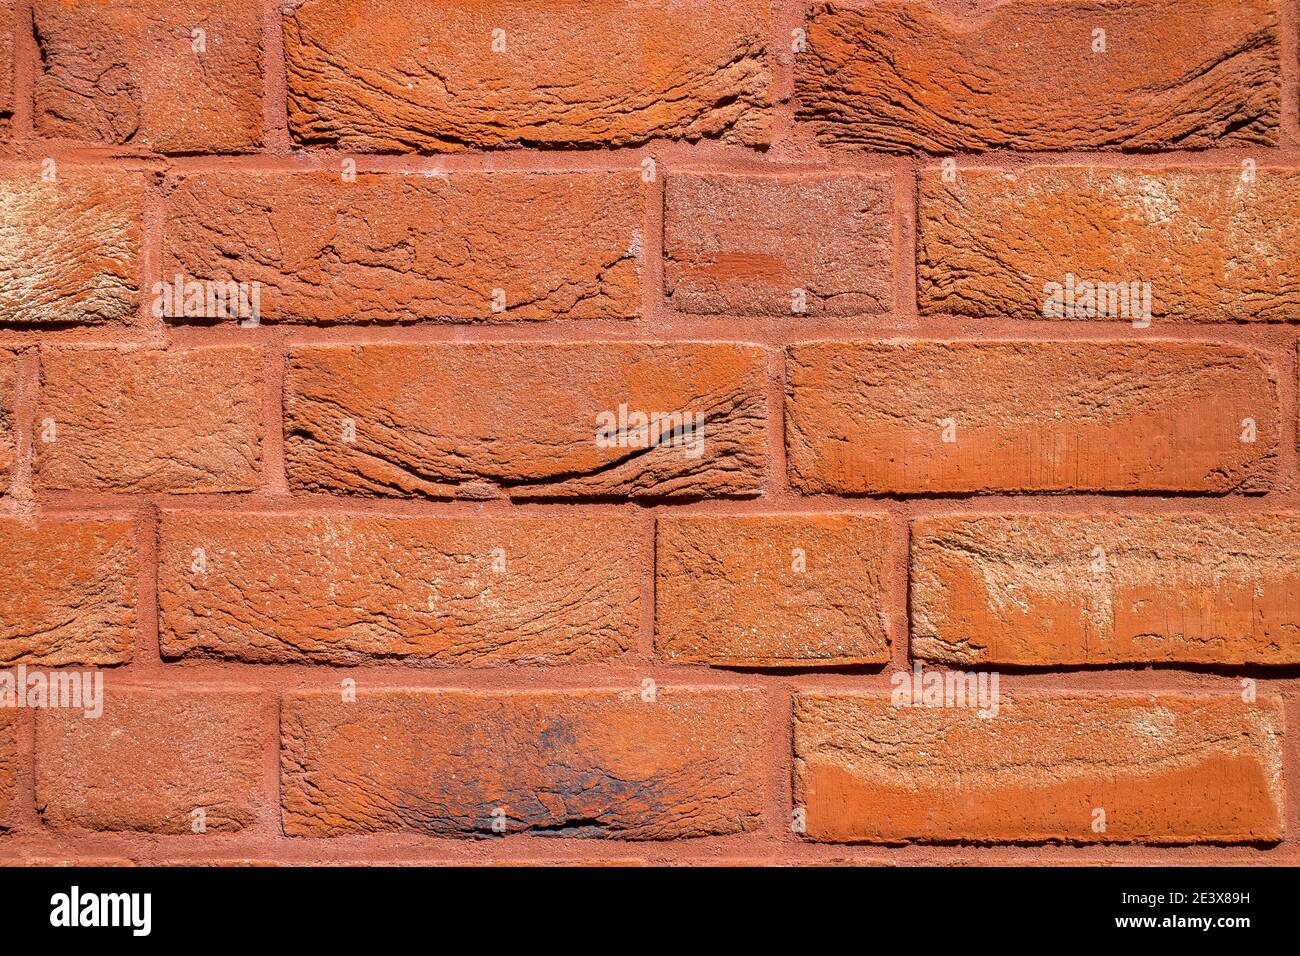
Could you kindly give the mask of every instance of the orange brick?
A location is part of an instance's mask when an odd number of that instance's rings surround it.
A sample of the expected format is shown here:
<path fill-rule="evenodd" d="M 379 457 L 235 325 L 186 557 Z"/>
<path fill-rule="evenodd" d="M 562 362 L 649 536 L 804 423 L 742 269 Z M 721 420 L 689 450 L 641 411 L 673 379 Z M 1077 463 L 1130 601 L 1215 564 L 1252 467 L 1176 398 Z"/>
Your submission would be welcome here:
<path fill-rule="evenodd" d="M 35 120 L 39 134 L 103 143 L 137 145 L 167 153 L 231 152 L 255 149 L 262 144 L 261 4 L 256 0 L 54 0 L 35 0 L 33 13 L 40 50 L 40 67 L 35 80 Z"/>
<path fill-rule="evenodd" d="M 945 183 L 941 172 L 922 173 L 920 190 L 919 299 L 922 312 L 1032 319 L 1045 318 L 1216 321 L 1283 321 L 1300 319 L 1300 265 L 1292 251 L 1300 244 L 1300 171 L 1277 169 L 1097 169 L 1082 167 L 1032 167 L 1015 174 L 976 169 L 961 172 L 958 183 Z"/>
<path fill-rule="evenodd" d="M 38 487 L 49 490 L 90 490 L 128 492 L 223 492 L 251 490 L 257 486 L 261 461 L 261 350 L 237 345 L 170 351 L 65 350 L 42 353 L 43 388 L 37 414 L 36 473 Z"/>
<path fill-rule="evenodd" d="M 482 498 L 505 494 L 517 498 L 574 497 L 628 498 L 756 495 L 761 490 L 765 457 L 765 353 L 757 347 L 725 343 L 581 343 L 392 344 L 359 346 L 303 346 L 291 351 L 286 409 L 286 465 L 291 489 L 373 495 Z M 648 444 L 655 434 L 632 416 L 678 413 L 675 432 L 662 420 L 658 444 Z M 626 426 L 620 433 L 619 406 L 626 406 Z M 689 420 L 694 430 L 687 436 L 683 423 Z"/>
<path fill-rule="evenodd" d="M 12 115 L 15 100 L 14 79 L 14 52 L 13 43 L 15 32 L 15 14 L 16 0 L 0 0 L 0 134 L 4 131 Z"/>
<path fill-rule="evenodd" d="M 18 720 L 13 710 L 0 709 L 0 834 L 11 827 L 16 809 L 16 801 L 19 776 Z"/>
<path fill-rule="evenodd" d="M 757 827 L 762 787 L 762 699 L 754 692 L 660 689 L 652 703 L 642 699 L 643 691 L 594 691 L 486 693 L 413 691 L 362 692 L 354 703 L 342 702 L 338 693 L 290 695 L 282 707 L 282 792 L 285 832 L 291 836 L 324 836 L 393 831 L 466 836 L 530 830 L 560 836 L 659 840 L 741 832 Z"/>
<path fill-rule="evenodd" d="M 0 664 L 24 663 L 57 666 L 72 664 L 107 665 L 128 662 L 132 656 L 136 618 L 137 556 L 131 522 L 118 520 L 32 520 L 0 517 L 0 579 L 8 583 L 0 593 Z"/>
<path fill-rule="evenodd" d="M 1277 142 L 1281 111 L 1278 10 L 1275 0 L 1136 0 L 1103 5 L 1089 0 L 1015 0 L 978 11 L 945 12 L 917 2 L 817 3 L 807 20 L 807 51 L 794 57 L 798 113 L 823 143 L 889 151 L 966 152 L 1000 149 L 1037 150 L 1155 150 Z"/>
<path fill-rule="evenodd" d="M 635 523 L 623 518 L 562 518 L 444 519 L 170 512 L 163 516 L 159 578 L 164 656 L 203 656 L 276 663 L 312 661 L 349 665 L 391 661 L 448 665 L 587 663 L 612 658 L 632 647 L 640 626 L 640 582 L 651 558 Z"/>
<path fill-rule="evenodd" d="M 0 495 L 7 489 L 14 462 L 15 450 L 15 424 L 14 417 L 17 382 L 17 367 L 15 353 L 0 350 Z"/>
<path fill-rule="evenodd" d="M 919 657 L 952 663 L 1039 666 L 1158 662 L 1233 664 L 1300 664 L 1300 517 L 1284 515 L 1177 516 L 1055 515 L 945 516 L 916 521 L 912 549 L 912 652 Z"/>
<path fill-rule="evenodd" d="M 9 164 L 0 173 L 0 325 L 37 326 L 80 324 L 120 324 L 134 317 L 138 307 L 144 176 L 136 172 L 87 167 L 61 162 L 51 169 L 58 178 L 51 183 L 42 178 L 48 168 L 43 165 Z"/>
<path fill-rule="evenodd" d="M 820 342 L 790 347 L 786 438 L 791 482 L 801 493 L 955 493 L 1012 491 L 1137 491 L 1260 492 L 1271 486 L 1277 470 L 1278 400 L 1275 374 L 1255 351 L 1227 345 L 1165 342 Z"/>
<path fill-rule="evenodd" d="M 582 4 L 553 0 L 455 0 L 442 4 L 434 18 L 420 0 L 307 0 L 285 14 L 284 33 L 290 131 L 296 143 L 368 151 L 443 151 L 506 146 L 592 147 L 629 145 L 657 138 L 697 140 L 706 137 L 755 146 L 768 141 L 771 75 L 766 61 L 767 11 L 762 0 L 699 0 L 682 9 L 647 0 L 597 0 Z"/>
<path fill-rule="evenodd" d="M 167 199 L 163 278 L 256 283 L 262 319 L 330 322 L 500 321 L 636 317 L 640 310 L 640 254 L 643 216 L 640 177 L 633 171 L 557 175 L 529 173 L 359 174 L 350 183 L 337 173 L 249 173 L 241 171 L 197 174 L 180 178 Z"/>
<path fill-rule="evenodd" d="M 1282 837 L 1282 709 L 1275 696 L 1244 704 L 1239 696 L 1111 695 L 1002 696 L 996 717 L 981 717 L 971 708 L 894 706 L 889 696 L 799 694 L 795 706 L 796 805 L 805 809 L 806 836 L 815 841 L 901 842 L 924 841 L 1127 843 L 1277 842 Z"/>
<path fill-rule="evenodd" d="M 890 310 L 893 299 L 893 207 L 890 177 L 883 175 L 833 174 L 769 176 L 675 173 L 665 179 L 665 285 L 669 303 L 681 311 L 700 314 L 833 315 L 877 314 Z"/>
<path fill-rule="evenodd" d="M 255 821 L 261 798 L 265 748 L 274 745 L 267 737 L 270 724 L 267 706 L 253 692 L 150 690 L 113 687 L 111 679 L 105 685 L 102 716 L 90 719 L 79 710 L 47 709 L 36 712 L 36 801 L 46 824 L 55 828 L 201 835 L 194 828 L 201 822 L 206 834 L 240 830 Z"/>
<path fill-rule="evenodd" d="M 656 575 L 656 646 L 670 660 L 726 666 L 769 667 L 887 663 L 890 649 L 881 598 L 888 585 L 888 519 L 877 515 L 774 515 L 721 517 L 662 517 L 658 521 Z"/>

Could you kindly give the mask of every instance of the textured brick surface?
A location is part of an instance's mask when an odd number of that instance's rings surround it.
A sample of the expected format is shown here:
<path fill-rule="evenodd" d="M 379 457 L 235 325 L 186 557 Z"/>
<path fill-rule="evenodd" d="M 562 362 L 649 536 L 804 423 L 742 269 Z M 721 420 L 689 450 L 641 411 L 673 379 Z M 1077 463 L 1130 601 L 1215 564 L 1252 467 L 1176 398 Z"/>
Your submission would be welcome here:
<path fill-rule="evenodd" d="M 895 707 L 889 696 L 804 694 L 797 697 L 795 714 L 796 804 L 806 808 L 807 837 L 813 840 L 889 842 L 941 840 L 1195 843 L 1205 841 L 1270 843 L 1281 838 L 1282 711 L 1275 697 L 1246 705 L 1238 696 L 1104 695 L 1003 696 L 997 717 L 981 718 L 973 708 Z"/>
<path fill-rule="evenodd" d="M 666 517 L 659 521 L 656 596 L 656 645 L 669 660 L 736 666 L 803 666 L 821 664 L 884 664 L 888 659 L 888 639 L 882 613 L 882 593 L 887 586 L 888 520 L 877 516 L 817 515 L 742 517 Z"/>
<path fill-rule="evenodd" d="M 14 462 L 15 446 L 15 433 L 14 410 L 16 398 L 17 372 L 17 361 L 14 353 L 0 350 L 0 493 L 7 486 Z"/>
<path fill-rule="evenodd" d="M 1300 171 L 1277 169 L 1101 169 L 1082 167 L 1032 167 L 1019 174 L 980 170 L 962 171 L 958 183 L 945 183 L 941 173 L 923 174 L 920 189 L 919 298 L 923 312 L 1025 318 L 1142 318 L 1134 304 L 1147 302 L 1140 283 L 1149 283 L 1150 318 L 1195 321 L 1300 321 L 1300 264 L 1293 252 L 1300 240 Z M 1091 316 L 1083 282 L 1109 284 Z M 1129 311 L 1113 306 L 1109 285 L 1128 285 Z M 1070 301 L 1064 295 L 1071 276 L 1076 293 Z"/>
<path fill-rule="evenodd" d="M 9 583 L 0 594 L 0 664 L 24 663 L 57 666 L 72 664 L 115 664 L 131 660 L 134 637 L 138 561 L 131 523 L 119 520 L 30 520 L 0 517 L 0 578 Z"/>
<path fill-rule="evenodd" d="M 15 812 L 18 781 L 18 762 L 17 721 L 12 710 L 0 710 L 0 832 L 7 830 Z"/>
<path fill-rule="evenodd" d="M 893 207 L 888 177 L 872 175 L 741 176 L 709 174 L 673 174 L 665 184 L 665 285 L 671 306 L 686 312 L 710 314 L 815 315 L 875 314 L 887 311 L 892 305 Z M 827 234 L 843 234 L 844 241 L 826 244 L 823 240 Z"/>
<path fill-rule="evenodd" d="M 390 661 L 454 665 L 587 663 L 615 657 L 633 645 L 640 616 L 639 579 L 649 562 L 648 547 L 639 547 L 637 526 L 624 519 L 408 519 L 175 512 L 164 516 L 159 562 L 164 654 L 224 657 L 256 662 L 320 661 L 346 665 Z"/>
<path fill-rule="evenodd" d="M 260 284 L 261 318 L 327 322 L 370 321 L 382 322 L 628 318 L 639 314 L 639 251 L 642 241 L 640 178 L 634 173 L 594 173 L 565 176 L 511 173 L 438 175 L 358 174 L 351 183 L 334 174 L 220 172 L 185 177 L 173 188 L 167 203 L 163 276 Z"/>
<path fill-rule="evenodd" d="M 232 152 L 261 146 L 262 103 L 261 4 L 255 0 L 38 0 L 34 1 L 34 15 L 42 65 L 35 82 L 36 122 L 42 134 L 101 143 L 138 145 L 164 152 Z"/>
<path fill-rule="evenodd" d="M 298 144 L 336 144 L 347 149 L 383 151 L 442 151 L 517 145 L 586 147 L 630 145 L 658 137 L 696 140 L 706 136 L 755 146 L 768 140 L 771 77 L 766 59 L 767 17 L 759 0 L 700 0 L 687 10 L 651 0 L 600 0 L 582 5 L 553 0 L 452 0 L 433 17 L 419 0 L 306 0 L 284 19 L 290 130 Z"/>
<path fill-rule="evenodd" d="M 261 758 L 268 720 L 266 707 L 254 692 L 123 689 L 109 685 L 105 690 L 103 715 L 89 720 L 79 710 L 49 709 L 37 713 L 36 799 L 44 821 L 51 827 L 193 835 L 199 819 L 207 834 L 237 831 L 252 823 L 257 813 L 264 762 Z"/>
<path fill-rule="evenodd" d="M 444 498 L 507 495 L 520 498 L 582 496 L 619 497 L 729 496 L 757 494 L 763 481 L 765 410 L 764 354 L 755 346 L 703 343 L 592 343 L 565 344 L 399 345 L 301 347 L 291 353 L 286 412 L 286 455 L 290 486 L 302 490 Z M 631 414 L 678 414 L 704 426 L 690 434 L 661 427 L 654 445 L 650 426 L 633 427 Z M 596 440 L 602 413 L 615 416 L 605 448 Z M 620 404 L 625 407 L 624 448 L 617 444 Z M 348 421 L 355 431 L 354 441 L 344 441 Z"/>
<path fill-rule="evenodd" d="M 649 703 L 637 691 L 483 694 L 456 692 L 378 692 L 342 704 L 337 694 L 297 695 L 285 701 L 282 718 L 284 827 L 293 836 L 334 836 L 352 833 L 410 830 L 447 836 L 537 830 L 558 836 L 627 838 L 657 840 L 739 832 L 756 827 L 761 795 L 757 728 L 763 717 L 758 696 L 740 691 L 663 690 Z M 385 772 L 377 780 L 366 770 L 382 752 Z"/>
<path fill-rule="evenodd" d="M 1182 149 L 1276 142 L 1281 113 L 1277 0 L 1139 0 L 1118 5 L 1082 0 L 1048 3 L 1018 0 L 981 11 L 946 12 L 921 2 L 817 3 L 806 26 L 808 51 L 795 59 L 799 117 L 809 123 L 823 143 L 890 151 L 965 152 L 998 149 L 1039 150 L 1107 149 L 1138 150 Z M 1104 30 L 1105 52 L 1099 50 L 1097 30 Z"/>
<path fill-rule="evenodd" d="M 1169 661 L 1227 665 L 1300 663 L 1300 570 L 1300 517 L 1275 515 L 1219 517 L 1181 514 L 1156 516 L 1080 515 L 964 516 L 923 519 L 914 526 L 912 573 L 913 651 L 920 657 L 954 663 L 1044 666 Z"/>
<path fill-rule="evenodd" d="M 261 431 L 260 384 L 262 357 L 259 349 L 242 346 L 220 346 L 182 351 L 66 350 L 42 354 L 42 390 L 37 419 L 40 435 L 36 443 L 36 481 L 42 488 L 152 492 L 200 492 L 245 491 L 256 486 L 259 472 Z"/>
<path fill-rule="evenodd" d="M 54 181 L 45 181 L 45 165 L 7 164 L 0 172 L 0 325 L 34 326 L 119 323 L 130 319 L 138 309 L 143 176 L 137 172 L 54 163 Z"/>
<path fill-rule="evenodd" d="M 1276 473 L 1278 430 L 1276 382 L 1259 355 L 1238 347 L 1184 343 L 1081 342 L 989 343 L 962 342 L 829 342 L 793 346 L 790 350 L 786 440 L 792 484 L 803 493 L 911 493 L 1013 491 L 1263 491 Z"/>
<path fill-rule="evenodd" d="M 15 32 L 15 16 L 16 0 L 0 0 L 0 133 L 3 133 L 11 117 L 15 101 L 14 78 L 14 54 L 13 43 Z"/>

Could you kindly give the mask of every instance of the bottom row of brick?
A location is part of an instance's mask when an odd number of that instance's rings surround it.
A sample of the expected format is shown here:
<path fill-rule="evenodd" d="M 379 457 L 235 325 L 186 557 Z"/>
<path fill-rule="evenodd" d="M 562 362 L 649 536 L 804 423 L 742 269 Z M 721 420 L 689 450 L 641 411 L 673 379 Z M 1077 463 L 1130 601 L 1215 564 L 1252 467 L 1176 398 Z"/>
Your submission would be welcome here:
<path fill-rule="evenodd" d="M 58 829 L 193 834 L 236 831 L 253 824 L 265 805 L 269 727 L 280 725 L 280 795 L 283 831 L 293 838 L 388 832 L 487 837 L 515 833 L 658 840 L 760 830 L 772 801 L 770 767 L 793 763 L 795 776 L 789 828 L 811 840 L 851 842 L 965 841 L 1014 842 L 1275 843 L 1283 838 L 1283 705 L 1272 695 L 1069 693 L 985 695 L 952 706 L 952 697 L 913 695 L 910 683 L 897 680 L 894 694 L 795 694 L 792 745 L 771 732 L 773 701 L 756 689 L 641 688 L 636 690 L 492 692 L 412 690 L 301 692 L 276 701 L 261 692 L 110 690 L 97 720 L 71 709 L 43 709 L 35 719 L 35 801 L 44 825 Z M 5 710 L 0 718 L 0 796 L 14 817 L 20 762 L 17 712 Z"/>

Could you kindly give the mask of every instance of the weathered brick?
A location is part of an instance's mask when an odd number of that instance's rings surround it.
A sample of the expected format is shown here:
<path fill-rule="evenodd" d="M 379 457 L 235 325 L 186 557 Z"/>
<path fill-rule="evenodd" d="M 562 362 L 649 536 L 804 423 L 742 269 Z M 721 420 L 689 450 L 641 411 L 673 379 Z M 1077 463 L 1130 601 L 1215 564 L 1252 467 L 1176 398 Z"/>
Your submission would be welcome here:
<path fill-rule="evenodd" d="M 965 342 L 820 342 L 790 347 L 787 407 L 787 449 L 792 485 L 802 493 L 947 493 L 1013 491 L 1140 491 L 1259 492 L 1271 486 L 1277 470 L 1278 397 L 1274 371 L 1252 350 L 1229 345 L 1163 342 Z"/>
<path fill-rule="evenodd" d="M 15 711 L 10 709 L 0 709 L 0 833 L 11 827 L 19 781 L 18 770 L 19 753 L 17 736 L 18 722 Z"/>
<path fill-rule="evenodd" d="M 138 304 L 144 177 L 141 173 L 57 164 L 55 182 L 43 181 L 43 165 L 14 164 L 0 171 L 0 324 L 45 325 L 121 323 L 135 314 Z"/>
<path fill-rule="evenodd" d="M 137 557 L 131 522 L 119 520 L 34 520 L 0 517 L 0 579 L 7 584 L 0 592 L 0 664 L 22 663 L 55 666 L 71 664 L 110 665 L 131 660 L 136 616 Z"/>
<path fill-rule="evenodd" d="M 963 171 L 957 183 L 944 183 L 942 173 L 922 173 L 920 187 L 919 302 L 922 312 L 985 317 L 1222 321 L 1279 321 L 1300 319 L 1300 263 L 1293 252 L 1300 243 L 1300 171 L 1276 169 L 1098 169 L 1082 167 L 1034 167 L 1015 173 L 978 170 Z"/>
<path fill-rule="evenodd" d="M 15 458 L 15 428 L 14 415 L 16 399 L 17 377 L 16 355 L 12 352 L 0 350 L 0 494 L 4 493 L 8 486 L 11 471 Z"/>
<path fill-rule="evenodd" d="M 336 173 L 274 173 L 214 172 L 182 177 L 167 199 L 163 275 L 168 278 L 259 283 L 261 318 L 329 322 L 370 321 L 382 322 L 628 318 L 640 314 L 641 180 L 635 172 L 537 173 L 359 174 L 349 183 Z"/>
<path fill-rule="evenodd" d="M 903 842 L 909 841 L 1231 843 L 1274 842 L 1282 838 L 1282 710 L 1278 698 L 1263 695 L 1257 703 L 1244 703 L 1239 696 L 1107 695 L 1001 696 L 996 717 L 981 717 L 971 708 L 894 706 L 889 696 L 799 694 L 795 706 L 796 805 L 805 808 L 807 837 L 816 841 Z"/>
<path fill-rule="evenodd" d="M 875 314 L 888 311 L 892 304 L 893 208 L 890 177 L 872 174 L 828 174 L 767 176 L 681 173 L 666 177 L 664 248 L 665 287 L 670 305 L 681 311 L 700 314 L 833 315 Z"/>
<path fill-rule="evenodd" d="M 665 840 L 745 831 L 757 827 L 762 797 L 762 700 L 756 692 L 660 689 L 653 701 L 644 701 L 641 690 L 490 693 L 411 691 L 362 692 L 354 703 L 341 702 L 339 693 L 290 695 L 282 706 L 282 794 L 285 832 L 291 836 L 333 836 L 367 832 L 406 831 L 465 836 L 529 830 L 561 836 Z"/>
<path fill-rule="evenodd" d="M 656 649 L 671 660 L 729 666 L 766 667 L 887 663 L 890 647 L 881 599 L 887 586 L 888 519 L 880 515 L 822 515 L 706 516 L 663 517 L 658 522 L 656 574 Z"/>
<path fill-rule="evenodd" d="M 36 418 L 36 479 L 39 488 L 54 490 L 95 490 L 125 492 L 219 492 L 252 490 L 258 483 L 261 461 L 261 349 L 243 346 L 217 346 L 173 351 L 63 350 L 42 353 L 43 386 Z"/>
<path fill-rule="evenodd" d="M 207 656 L 276 663 L 311 661 L 352 664 L 386 661 L 455 665 L 586 663 L 614 657 L 632 647 L 640 626 L 640 580 L 651 559 L 634 522 L 624 518 L 416 518 L 169 512 L 163 516 L 159 578 L 164 656 Z"/>
<path fill-rule="evenodd" d="M 255 149 L 262 144 L 261 2 L 254 0 L 56 0 L 35 0 L 33 11 L 41 64 L 35 80 L 36 126 L 41 134 L 103 143 L 138 145 L 168 153 L 229 152 Z"/>
<path fill-rule="evenodd" d="M 15 101 L 14 76 L 14 56 L 15 14 L 16 0 L 0 0 L 0 133 L 4 132 L 12 116 Z"/>
<path fill-rule="evenodd" d="M 761 491 L 765 461 L 765 353 L 759 347 L 717 343 L 580 343 L 552 344 L 505 343 L 296 347 L 290 353 L 284 446 L 289 483 L 294 490 L 425 497 L 685 497 L 754 495 Z M 653 428 L 634 428 L 633 412 L 678 414 L 678 420 L 661 426 L 658 444 L 619 446 L 617 428 L 598 442 L 596 434 L 610 424 L 602 415 L 619 416 L 620 405 L 626 406 L 628 441 L 652 443 Z"/>
<path fill-rule="evenodd" d="M 912 651 L 919 657 L 947 662 L 1038 666 L 1152 662 L 1227 664 L 1300 664 L 1300 517 L 1277 515 L 1036 515 L 947 516 L 919 519 L 914 526 L 912 557 Z"/>
<path fill-rule="evenodd" d="M 603 0 L 582 4 L 551 0 L 458 0 L 442 4 L 434 17 L 420 0 L 308 0 L 285 14 L 284 33 L 290 132 L 299 145 L 325 144 L 365 151 L 442 151 L 505 146 L 589 147 L 630 145 L 661 137 L 693 140 L 709 137 L 756 146 L 768 141 L 771 75 L 766 61 L 767 13 L 763 0 L 698 0 L 685 9 L 649 0 Z"/>
<path fill-rule="evenodd" d="M 946 13 L 923 3 L 817 4 L 807 21 L 807 51 L 796 56 L 797 118 L 809 123 L 820 142 L 889 151 L 964 152 L 998 149 L 1041 150 L 1139 150 L 1192 149 L 1247 143 L 1275 144 L 1282 114 L 1277 0 L 1134 0 L 1122 4 L 1080 0 L 1047 3 L 1015 0 L 980 13 Z M 1097 30 L 1104 30 L 1105 51 L 1099 51 Z"/>
<path fill-rule="evenodd" d="M 45 823 L 51 827 L 190 835 L 200 819 L 207 834 L 239 830 L 253 822 L 260 806 L 269 726 L 268 706 L 254 692 L 153 690 L 115 687 L 107 681 L 104 691 L 102 716 L 88 720 L 79 709 L 43 709 L 36 714 L 36 790 L 38 807 Z"/>

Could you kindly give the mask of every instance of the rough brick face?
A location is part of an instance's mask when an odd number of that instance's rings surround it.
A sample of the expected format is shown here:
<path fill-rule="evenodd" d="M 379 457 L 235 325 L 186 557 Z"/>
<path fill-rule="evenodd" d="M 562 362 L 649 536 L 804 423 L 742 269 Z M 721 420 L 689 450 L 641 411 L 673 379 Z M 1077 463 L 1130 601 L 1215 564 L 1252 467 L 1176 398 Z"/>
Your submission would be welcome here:
<path fill-rule="evenodd" d="M 13 42 L 15 30 L 15 10 L 16 0 L 0 0 L 0 133 L 3 133 L 11 118 L 14 105 L 14 55 Z"/>
<path fill-rule="evenodd" d="M 603 0 L 582 4 L 552 0 L 456 0 L 440 5 L 436 18 L 420 0 L 307 0 L 284 18 L 290 132 L 299 145 L 326 144 L 362 151 L 440 151 L 507 146 L 591 147 L 631 145 L 655 138 L 716 138 L 753 146 L 768 141 L 771 78 L 766 60 L 767 16 L 762 0 L 701 0 L 684 9 L 651 0 Z"/>
<path fill-rule="evenodd" d="M 137 558 L 131 523 L 119 520 L 30 520 L 0 517 L 0 579 L 8 583 L 0 594 L 0 664 L 22 663 L 55 666 L 74 664 L 110 665 L 131 660 L 136 616 Z"/>
<path fill-rule="evenodd" d="M 7 830 L 15 807 L 18 781 L 18 766 L 17 719 L 12 710 L 0 710 L 0 832 Z"/>
<path fill-rule="evenodd" d="M 183 177 L 168 197 L 163 276 L 260 284 L 261 318 L 323 322 L 373 321 L 382 322 L 628 318 L 639 314 L 642 209 L 640 177 L 632 171 L 566 175 L 453 173 L 436 175 L 360 174 L 350 183 L 336 173 L 219 173 Z"/>
<path fill-rule="evenodd" d="M 703 343 L 592 343 L 554 344 L 395 345 L 302 347 L 291 353 L 286 410 L 286 464 L 291 487 L 299 490 L 441 498 L 508 496 L 521 498 L 731 496 L 756 494 L 762 485 L 766 410 L 764 352 L 755 346 Z M 679 414 L 672 430 L 661 422 L 658 432 L 632 415 Z"/>
<path fill-rule="evenodd" d="M 1050 3 L 1018 0 L 980 12 L 945 13 L 923 3 L 817 4 L 807 22 L 807 51 L 796 56 L 798 114 L 824 143 L 890 151 L 969 152 L 999 149 L 1038 150 L 1162 150 L 1276 142 L 1281 110 L 1277 0 L 1139 0 L 1122 4 L 1083 0 Z"/>
<path fill-rule="evenodd" d="M 615 657 L 633 645 L 640 621 L 640 578 L 649 564 L 649 547 L 639 547 L 637 526 L 625 519 L 424 519 L 175 512 L 164 517 L 159 565 L 163 654 L 219 657 L 274 663 L 309 661 L 354 664 L 388 661 L 456 665 L 587 663 Z"/>
<path fill-rule="evenodd" d="M 252 823 L 258 811 L 264 762 L 262 752 L 270 717 L 258 694 L 247 692 L 126 689 L 112 686 L 110 679 L 105 686 L 102 715 L 93 719 L 74 709 L 46 709 L 37 713 L 36 797 L 43 820 L 52 827 L 191 835 L 199 818 L 208 834 L 240 830 Z"/>
<path fill-rule="evenodd" d="M 1274 842 L 1282 837 L 1281 752 L 1282 710 L 1276 697 L 1245 704 L 1239 696 L 1101 695 L 1001 696 L 998 715 L 984 719 L 972 708 L 894 706 L 889 696 L 800 694 L 795 700 L 796 804 L 806 810 L 807 838 L 817 841 L 1147 842 L 1151 843 Z"/>
<path fill-rule="evenodd" d="M 143 175 L 135 172 L 78 166 L 60 162 L 54 169 L 56 181 L 44 181 L 45 165 L 12 164 L 0 171 L 0 325 L 35 326 L 122 323 L 138 310 Z"/>
<path fill-rule="evenodd" d="M 776 515 L 749 517 L 667 517 L 659 520 L 656 569 L 656 645 L 660 653 L 673 661 L 752 667 L 865 664 L 884 664 L 890 656 L 882 609 L 882 592 L 887 586 L 888 520 L 882 517 L 847 515 Z"/>
<path fill-rule="evenodd" d="M 922 174 L 920 190 L 919 299 L 923 312 L 1023 318 L 1116 318 L 1142 321 L 1139 297 L 1152 318 L 1197 321 L 1300 320 L 1300 266 L 1293 250 L 1300 244 L 1300 171 L 1276 169 L 1098 169 L 1082 167 L 1033 167 L 1017 174 L 985 170 L 962 171 L 957 183 L 945 183 L 940 172 Z M 1127 284 L 1129 308 L 1107 291 L 1090 302 L 1084 283 Z M 1149 283 L 1149 296 L 1133 295 L 1132 283 Z"/>
<path fill-rule="evenodd" d="M 0 350 L 0 494 L 6 489 L 14 461 L 15 443 L 14 406 L 16 399 L 16 388 L 17 372 L 16 357 L 14 353 Z"/>
<path fill-rule="evenodd" d="M 652 702 L 635 691 L 587 691 L 556 693 L 377 692 L 360 694 L 355 702 L 345 704 L 337 693 L 291 695 L 282 709 L 284 830 L 291 836 L 333 836 L 365 832 L 412 831 L 443 835 L 492 835 L 495 819 L 508 833 L 530 830 L 566 836 L 659 840 L 740 832 L 756 826 L 762 791 L 757 730 L 763 723 L 761 699 L 751 692 L 660 689 Z M 385 771 L 377 778 L 368 769 L 381 752 Z"/>
<path fill-rule="evenodd" d="M 1267 490 L 1275 476 L 1278 438 L 1277 391 L 1274 375 L 1257 353 L 1234 346 L 1185 343 L 1081 342 L 988 343 L 972 342 L 824 342 L 791 347 L 787 407 L 787 450 L 792 484 L 802 493 L 911 493 L 1019 491 L 1193 491 L 1218 493 Z"/>
<path fill-rule="evenodd" d="M 919 657 L 951 663 L 1046 666 L 1149 662 L 1175 662 L 1232 665 L 1300 663 L 1300 571 L 1300 518 L 1274 515 L 1218 517 L 1182 514 L 1154 516 L 1076 515 L 960 516 L 922 519 L 914 526 L 912 580 L 913 650 Z"/>
<path fill-rule="evenodd" d="M 818 315 L 876 314 L 889 310 L 892 303 L 893 204 L 888 176 L 847 174 L 827 175 L 739 176 L 711 174 L 673 174 L 665 182 L 665 287 L 671 306 L 684 312 L 705 314 Z M 826 235 L 843 235 L 844 241 L 823 242 Z"/>
<path fill-rule="evenodd" d="M 42 489 L 185 493 L 252 490 L 259 480 L 261 431 L 261 351 L 241 345 L 167 351 L 107 350 L 46 350 L 42 355 L 42 391 L 37 415 L 36 482 Z"/>
<path fill-rule="evenodd" d="M 254 0 L 48 0 L 35 0 L 34 15 L 42 65 L 35 82 L 36 122 L 41 134 L 102 143 L 139 145 L 163 152 L 243 151 L 261 145 L 261 4 Z"/>

